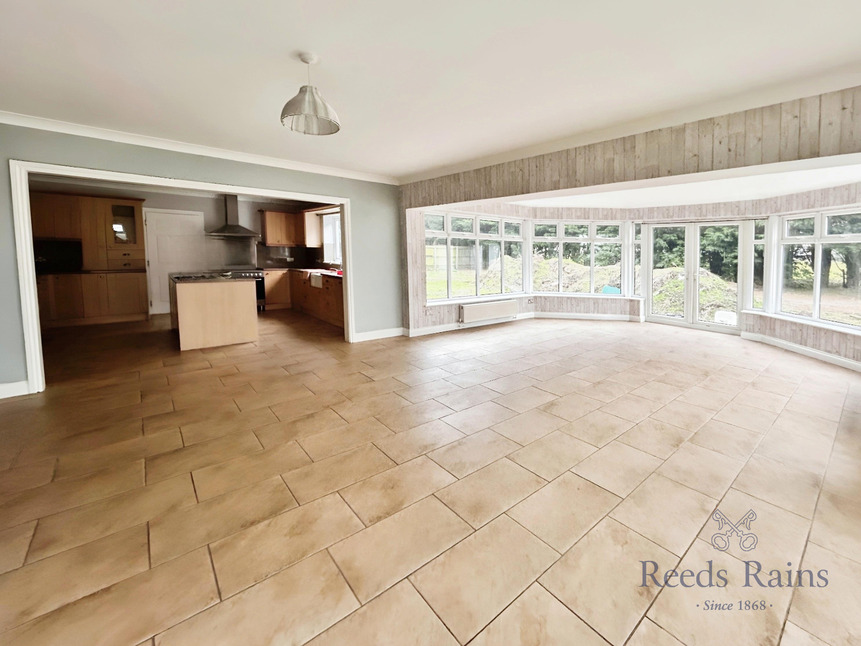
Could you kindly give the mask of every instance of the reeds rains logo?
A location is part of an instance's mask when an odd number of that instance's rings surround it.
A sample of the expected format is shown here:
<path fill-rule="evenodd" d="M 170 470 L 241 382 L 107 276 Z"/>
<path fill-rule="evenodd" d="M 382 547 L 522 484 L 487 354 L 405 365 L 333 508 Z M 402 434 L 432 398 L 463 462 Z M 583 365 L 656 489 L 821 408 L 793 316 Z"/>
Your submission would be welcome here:
<path fill-rule="evenodd" d="M 678 570 L 673 569 L 660 574 L 658 562 L 647 560 L 641 562 L 641 578 L 640 587 L 671 587 L 699 588 L 726 587 L 729 583 L 729 575 L 726 569 L 715 569 L 713 560 L 706 561 L 705 567 L 699 570 L 684 569 Z M 828 585 L 828 571 L 823 569 L 816 571 L 801 569 L 793 570 L 791 561 L 786 562 L 787 569 L 771 569 L 764 573 L 762 563 L 757 560 L 742 560 L 743 570 L 743 587 L 777 588 L 790 587 L 824 587 Z M 757 518 L 756 511 L 748 510 L 737 522 L 732 522 L 726 514 L 717 508 L 711 516 L 711 521 L 717 522 L 717 531 L 711 536 L 710 541 L 715 550 L 726 552 L 736 543 L 742 552 L 751 552 L 759 545 L 759 538 L 752 530 L 752 524 Z"/>

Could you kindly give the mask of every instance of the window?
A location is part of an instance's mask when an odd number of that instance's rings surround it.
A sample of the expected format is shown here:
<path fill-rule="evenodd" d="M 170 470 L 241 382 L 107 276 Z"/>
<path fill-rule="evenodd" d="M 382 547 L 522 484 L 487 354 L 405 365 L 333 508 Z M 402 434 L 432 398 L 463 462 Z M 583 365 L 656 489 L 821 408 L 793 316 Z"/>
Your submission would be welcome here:
<path fill-rule="evenodd" d="M 424 214 L 426 297 L 428 301 L 523 292 L 523 243 L 521 239 L 522 223 L 491 217 L 428 212 Z"/>
<path fill-rule="evenodd" d="M 634 281 L 633 292 L 635 296 L 642 296 L 641 270 L 642 258 L 642 226 L 639 222 L 634 224 L 633 249 L 634 271 Z"/>
<path fill-rule="evenodd" d="M 762 219 L 754 221 L 753 252 L 753 261 L 752 284 L 751 289 L 752 299 L 751 303 L 752 309 L 761 310 L 764 308 L 764 279 L 765 257 L 765 242 L 767 220 Z"/>
<path fill-rule="evenodd" d="M 619 224 L 571 222 L 550 223 L 534 221 L 532 251 L 533 290 L 539 292 L 621 294 L 621 265 L 622 247 Z"/>
<path fill-rule="evenodd" d="M 337 265 L 342 265 L 341 228 L 341 219 L 340 212 L 336 213 L 322 215 L 323 245 L 323 262 L 328 264 Z"/>

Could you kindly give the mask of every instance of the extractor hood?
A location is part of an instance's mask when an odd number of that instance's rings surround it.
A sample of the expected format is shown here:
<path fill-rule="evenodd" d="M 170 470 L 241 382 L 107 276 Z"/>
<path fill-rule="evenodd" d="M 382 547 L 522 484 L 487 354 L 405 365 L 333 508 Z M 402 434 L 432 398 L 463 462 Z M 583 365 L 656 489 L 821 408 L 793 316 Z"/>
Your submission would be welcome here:
<path fill-rule="evenodd" d="M 208 233 L 209 237 L 224 238 L 259 238 L 260 234 L 239 224 L 238 207 L 238 196 L 234 195 L 225 195 L 226 224 Z"/>

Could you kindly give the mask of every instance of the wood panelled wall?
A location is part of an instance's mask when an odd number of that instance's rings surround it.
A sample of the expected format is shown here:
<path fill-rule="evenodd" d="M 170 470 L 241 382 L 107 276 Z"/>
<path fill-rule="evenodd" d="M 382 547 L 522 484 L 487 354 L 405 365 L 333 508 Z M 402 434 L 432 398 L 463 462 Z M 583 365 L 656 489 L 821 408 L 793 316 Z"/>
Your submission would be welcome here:
<path fill-rule="evenodd" d="M 777 339 L 848 359 L 857 362 L 861 362 L 861 334 L 852 332 L 827 329 L 800 321 L 790 320 L 765 314 L 745 312 L 741 317 L 741 325 L 742 333 L 755 334 Z"/>
<path fill-rule="evenodd" d="M 693 173 L 850 153 L 861 152 L 861 90 L 861 86 L 661 129 L 412 183 L 402 186 L 403 209 L 518 195 L 569 188 Z"/>

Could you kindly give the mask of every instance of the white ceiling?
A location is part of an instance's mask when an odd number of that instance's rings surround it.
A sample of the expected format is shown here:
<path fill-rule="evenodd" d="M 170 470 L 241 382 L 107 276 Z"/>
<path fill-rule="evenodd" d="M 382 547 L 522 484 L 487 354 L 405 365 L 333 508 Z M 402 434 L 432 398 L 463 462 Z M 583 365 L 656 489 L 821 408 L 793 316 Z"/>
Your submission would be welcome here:
<path fill-rule="evenodd" d="M 763 199 L 861 182 L 861 165 L 842 166 L 792 171 L 715 179 L 701 179 L 692 175 L 692 181 L 658 186 L 649 186 L 626 189 L 611 185 L 586 189 L 600 191 L 521 200 L 505 200 L 517 205 L 546 208 L 589 208 L 628 209 L 706 204 Z"/>
<path fill-rule="evenodd" d="M 799 0 L 726 0 L 718 4 L 675 0 L 603 2 L 536 0 L 530 2 L 369 0 L 365 2 L 268 0 L 155 3 L 142 0 L 4 1 L 0 21 L 0 110 L 165 139 L 408 180 L 522 155 L 562 148 L 598 132 L 632 131 L 713 115 L 861 83 L 861 1 L 821 0 L 813 5 Z M 306 48 L 321 56 L 312 79 L 342 119 L 342 131 L 332 137 L 311 137 L 292 133 L 279 124 L 280 109 L 305 80 L 305 67 L 290 55 Z"/>

